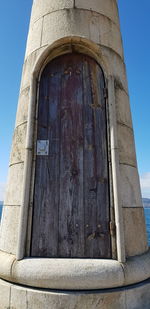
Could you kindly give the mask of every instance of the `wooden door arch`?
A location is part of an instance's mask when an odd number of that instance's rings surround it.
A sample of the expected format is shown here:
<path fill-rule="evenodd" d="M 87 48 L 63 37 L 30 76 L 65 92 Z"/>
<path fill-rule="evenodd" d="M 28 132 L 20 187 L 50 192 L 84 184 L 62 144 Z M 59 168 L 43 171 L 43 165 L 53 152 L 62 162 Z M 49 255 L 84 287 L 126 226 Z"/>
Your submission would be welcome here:
<path fill-rule="evenodd" d="M 49 257 L 80 258 L 111 258 L 111 245 L 109 228 L 110 214 L 109 180 L 107 130 L 106 103 L 104 95 L 105 84 L 103 71 L 96 61 L 90 57 L 82 54 L 73 53 L 61 56 L 56 58 L 46 65 L 41 76 L 39 94 L 38 112 L 37 145 L 33 207 L 32 231 L 31 244 L 31 256 Z"/>

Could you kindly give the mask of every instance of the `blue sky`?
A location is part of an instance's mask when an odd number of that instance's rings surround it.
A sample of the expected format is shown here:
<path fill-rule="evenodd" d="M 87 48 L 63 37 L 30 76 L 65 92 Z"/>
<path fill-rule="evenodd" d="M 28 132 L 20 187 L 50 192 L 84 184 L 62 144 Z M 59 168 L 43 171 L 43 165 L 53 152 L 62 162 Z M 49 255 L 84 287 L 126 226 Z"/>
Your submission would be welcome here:
<path fill-rule="evenodd" d="M 150 198 L 150 144 L 149 140 L 150 130 L 150 79 L 149 75 L 150 69 L 150 61 L 149 57 L 150 51 L 150 40 L 149 36 L 150 26 L 150 0 L 118 0 L 124 49 L 125 59 L 127 70 L 132 114 L 136 145 L 138 164 L 143 196 Z M 29 19 L 32 2 L 32 0 L 23 1 L 17 0 L 12 1 L 1 1 L 0 8 L 1 13 L 0 26 L 1 47 L 0 52 L 0 140 L 0 201 L 2 199 L 8 172 L 8 165 L 15 119 L 18 98 L 22 67 L 24 57 L 26 41 L 28 30 Z"/>

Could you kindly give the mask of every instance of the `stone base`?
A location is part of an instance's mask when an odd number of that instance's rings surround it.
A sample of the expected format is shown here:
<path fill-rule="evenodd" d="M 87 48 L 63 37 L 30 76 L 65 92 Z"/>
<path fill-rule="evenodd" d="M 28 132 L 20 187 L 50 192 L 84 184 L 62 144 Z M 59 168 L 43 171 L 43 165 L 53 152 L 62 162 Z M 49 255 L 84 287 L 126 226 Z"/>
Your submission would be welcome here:
<path fill-rule="evenodd" d="M 127 287 L 120 288 L 114 289 L 100 290 L 90 291 L 60 291 L 44 290 L 24 287 L 6 282 L 7 281 L 0 280 L 0 309 L 150 309 L 150 280 L 145 281 L 141 283 Z"/>

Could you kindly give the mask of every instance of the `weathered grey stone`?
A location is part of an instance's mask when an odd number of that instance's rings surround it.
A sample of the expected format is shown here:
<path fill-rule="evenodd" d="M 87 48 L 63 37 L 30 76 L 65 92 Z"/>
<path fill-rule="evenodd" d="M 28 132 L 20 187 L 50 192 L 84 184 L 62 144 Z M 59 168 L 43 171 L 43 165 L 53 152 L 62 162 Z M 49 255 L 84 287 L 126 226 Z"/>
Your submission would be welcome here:
<path fill-rule="evenodd" d="M 31 23 L 33 23 L 37 20 L 46 15 L 52 12 L 60 10 L 65 9 L 73 8 L 74 6 L 74 0 L 60 0 L 58 1 L 54 0 L 48 1 L 50 0 L 45 0 L 43 4 L 43 0 L 38 0 L 38 7 L 36 3 L 37 2 L 33 2 L 32 14 L 31 17 Z"/>
<path fill-rule="evenodd" d="M 38 20 L 29 28 L 29 32 L 27 42 L 26 56 L 28 55 L 37 49 L 40 48 L 41 44 L 42 33 L 43 23 L 43 18 L 42 18 Z"/>
<path fill-rule="evenodd" d="M 119 24 L 118 13 L 117 7 L 115 1 L 115 0 L 112 1 L 112 0 L 103 1 L 95 0 L 75 0 L 75 7 L 78 8 L 87 10 L 91 10 L 99 13 L 106 16 L 118 25 Z"/>
<path fill-rule="evenodd" d="M 132 128 L 132 124 L 131 113 L 130 109 L 129 98 L 127 94 L 124 90 L 119 88 L 119 86 L 115 89 L 116 103 L 116 109 L 117 115 L 116 113 L 117 121 L 126 125 Z"/>
<path fill-rule="evenodd" d="M 81 0 L 76 0 L 75 3 L 75 7 L 79 9 L 91 10 L 99 13 L 106 16 L 110 19 L 117 24 L 119 23 L 118 14 L 118 12 L 115 1 L 109 0 L 108 0 L 104 2 L 99 2 L 99 0 L 87 0 L 89 1 Z M 33 4 L 31 19 L 31 23 L 33 23 L 45 15 L 52 12 L 64 9 L 74 8 L 74 1 L 72 0 L 58 0 L 60 1 L 51 0 L 49 3 L 49 0 L 45 0 L 44 5 L 42 0 L 38 0 L 38 7 L 34 1 Z"/>
<path fill-rule="evenodd" d="M 145 252 L 145 253 L 127 258 L 126 262 L 122 263 L 113 260 L 99 259 L 101 260 L 95 259 L 94 260 L 88 259 L 83 260 L 81 259 L 74 259 L 28 258 L 18 261 L 17 261 L 15 256 L 6 252 L 0 251 L 0 277 L 9 281 L 31 287 L 60 290 L 70 290 L 75 291 L 96 290 L 119 287 L 132 285 L 150 278 L 150 249 Z"/>
<path fill-rule="evenodd" d="M 24 63 L 23 68 L 22 78 L 21 83 L 21 91 L 28 87 L 30 87 L 31 81 L 32 76 L 35 64 L 37 60 L 43 52 L 46 47 L 42 47 L 44 48 L 40 48 L 36 50 L 28 56 Z"/>
<path fill-rule="evenodd" d="M 120 163 L 130 165 L 134 167 L 136 167 L 137 166 L 135 150 L 134 138 L 132 129 L 124 125 L 118 124 L 117 127 L 118 138 L 119 154 L 119 159 Z"/>
<path fill-rule="evenodd" d="M 21 162 L 23 162 L 25 157 L 25 148 L 26 138 L 27 124 L 25 123 L 17 127 L 16 128 L 14 132 L 13 140 L 12 144 L 12 148 L 10 160 L 10 165 Z"/>
<path fill-rule="evenodd" d="M 11 284 L 8 283 L 2 280 L 0 280 L 0 309 L 7 309 L 11 308 L 9 306 L 10 294 Z"/>
<path fill-rule="evenodd" d="M 139 255 L 147 251 L 148 248 L 147 243 L 147 237 L 146 233 L 145 222 L 144 211 L 142 207 L 136 208 L 131 208 L 127 207 L 129 208 L 123 208 L 124 229 L 125 233 L 125 248 L 126 256 L 130 256 Z"/>
<path fill-rule="evenodd" d="M 10 309 L 26 309 L 30 308 L 32 309 L 32 306 L 28 307 L 27 298 L 27 290 L 24 288 L 17 286 L 12 285 L 11 288 L 11 292 L 10 305 Z M 47 308 L 42 308 L 45 309 Z"/>
<path fill-rule="evenodd" d="M 127 93 L 128 93 L 128 86 L 127 81 L 125 64 L 124 64 L 123 60 L 118 54 L 108 47 L 107 47 L 100 45 L 99 46 L 100 51 L 101 55 L 102 60 L 103 58 L 104 65 L 103 67 L 104 73 L 106 69 L 106 76 L 110 76 L 108 75 L 114 76 L 115 79 L 117 83 L 119 83 L 123 90 Z"/>
<path fill-rule="evenodd" d="M 0 281 L 0 309 L 31 309 L 85 309 L 150 309 L 150 299 L 149 294 L 150 286 L 150 282 L 147 282 L 126 288 L 119 291 L 108 291 L 110 290 L 96 292 L 92 293 L 93 292 L 61 292 L 57 291 L 57 292 L 32 289 L 29 289 L 25 287 L 21 287 L 7 283 L 1 280 Z"/>
<path fill-rule="evenodd" d="M 116 0 L 107 0 L 103 1 L 93 0 L 62 0 L 58 1 L 54 0 L 34 0 L 26 53 L 26 60 L 24 65 L 19 104 L 18 108 L 14 141 L 11 159 L 11 164 L 5 202 L 7 204 L 4 208 L 1 230 L 0 246 L 4 252 L 0 256 L 0 273 L 3 279 L 30 286 L 38 287 L 38 290 L 34 289 L 12 286 L 10 297 L 5 296 L 4 305 L 8 309 L 48 309 L 101 309 L 141 309 L 145 303 L 149 306 L 147 287 L 140 287 L 136 296 L 136 287 L 128 288 L 122 288 L 123 285 L 127 285 L 147 279 L 149 275 L 149 253 L 134 257 L 147 251 L 146 235 L 143 210 L 141 206 L 141 200 L 138 177 L 136 167 L 136 160 L 131 117 L 127 93 L 128 89 L 125 66 L 123 60 L 123 55 Z M 27 208 L 29 204 L 28 193 L 28 185 L 30 181 L 30 175 L 29 170 L 31 166 L 32 156 L 31 150 L 25 158 L 24 146 L 27 120 L 29 100 L 34 114 L 37 90 L 33 86 L 30 92 L 31 86 L 35 85 L 45 64 L 55 57 L 66 52 L 65 43 L 69 52 L 73 51 L 86 53 L 93 56 L 102 67 L 107 81 L 115 80 L 115 90 L 117 117 L 117 134 L 119 147 L 120 173 L 121 206 L 123 205 L 126 256 L 135 256 L 122 264 L 115 260 L 46 259 L 27 258 L 16 262 L 15 256 L 18 243 L 18 231 L 20 207 L 22 200 L 22 182 L 27 179 L 24 200 L 20 233 L 19 259 L 23 258 L 24 249 L 23 245 L 27 222 Z M 71 289 L 75 292 L 51 292 L 43 288 L 60 289 Z M 24 164 L 15 164 L 25 160 L 27 165 L 23 176 Z M 96 293 L 95 291 L 87 293 L 84 290 L 100 289 L 104 289 Z M 122 253 L 117 241 L 118 258 Z M 120 287 L 120 290 L 108 290 L 108 288 Z M 115 99 L 111 101 L 108 96 L 108 104 L 115 103 Z M 114 158 L 114 165 L 118 163 L 116 154 Z M 31 125 L 33 125 L 33 119 L 35 115 L 31 114 Z M 29 150 L 32 146 L 32 138 L 29 141 Z M 114 87 L 110 93 L 114 99 Z M 6 252 L 13 253 L 12 257 Z M 76 290 L 83 290 L 82 292 L 76 292 Z M 132 296 L 137 297 L 136 302 Z M 35 133 L 31 132 L 30 138 Z M 116 206 L 115 212 L 119 211 Z M 122 235 L 117 234 L 119 239 Z"/>
<path fill-rule="evenodd" d="M 150 307 L 150 282 L 143 285 L 136 285 L 138 286 L 134 289 L 129 289 L 126 293 L 126 305 L 127 309 L 149 309 Z"/>
<path fill-rule="evenodd" d="M 119 30 L 116 25 L 109 20 L 105 16 L 86 11 L 86 12 L 78 10 L 63 10 L 49 14 L 44 17 L 43 25 L 42 40 L 42 46 L 44 45 L 51 44 L 55 41 L 61 38 L 69 36 L 75 36 L 84 37 L 89 39 L 98 44 L 102 45 L 107 46 L 117 52 L 122 57 L 122 52 L 121 39 Z M 31 48 L 27 48 L 27 54 L 31 53 Z"/>
<path fill-rule="evenodd" d="M 123 56 L 123 52 L 121 43 L 121 39 L 120 32 L 117 26 L 105 17 L 94 14 L 92 14 L 92 15 L 89 26 L 90 30 L 90 39 L 96 43 L 106 46 L 110 48 L 120 55 L 122 58 Z"/>
<path fill-rule="evenodd" d="M 20 94 L 19 99 L 17 111 L 16 120 L 16 124 L 15 126 L 21 125 L 21 124 L 26 122 L 28 117 L 28 109 L 29 101 L 30 87 L 26 87 L 28 88 L 23 89 Z"/>
<path fill-rule="evenodd" d="M 146 280 L 150 280 L 150 247 L 144 254 L 140 255 L 133 256 L 127 259 L 126 263 L 122 264 L 124 272 L 125 282 L 124 284 L 128 286 L 136 284 L 140 282 L 144 282 Z"/>
<path fill-rule="evenodd" d="M 11 277 L 11 271 L 12 265 L 15 260 L 15 256 L 11 254 L 5 253 L 7 252 L 0 251 L 0 277 L 4 279 L 9 281 Z"/>
<path fill-rule="evenodd" d="M 1 279 L 0 282 L 0 291 L 2 291 L 2 295 L 1 299 L 2 305 L 0 305 L 0 309 L 30 309 L 28 308 L 37 309 L 65 309 L 63 308 L 70 309 L 97 309 L 101 308 L 106 309 L 126 309 L 125 304 L 125 292 L 117 292 L 111 293 L 102 291 L 98 293 L 90 293 L 86 292 L 82 293 L 76 292 L 50 292 L 42 290 L 35 290 L 4 283 Z M 11 295 L 10 292 L 10 287 L 11 289 Z"/>
<path fill-rule="evenodd" d="M 18 163 L 20 164 L 15 164 L 9 167 L 8 181 L 7 183 L 5 196 L 5 200 L 4 204 L 7 205 L 21 205 L 22 195 L 23 176 L 24 164 L 22 163 Z"/>
<path fill-rule="evenodd" d="M 31 308 L 42 309 L 40 308 L 59 309 L 65 309 L 63 308 L 72 309 L 101 309 L 99 308 L 108 309 L 125 309 L 125 292 L 108 293 L 103 292 L 99 293 L 78 293 L 77 292 L 73 293 L 66 292 L 62 293 L 55 293 L 53 292 L 40 294 L 42 293 L 36 293 L 35 291 L 31 290 L 32 291 L 28 291 L 27 296 L 28 303 L 31 304 Z"/>
<path fill-rule="evenodd" d="M 18 235 L 19 220 L 20 208 L 19 206 L 4 206 L 3 214 L 2 219 L 1 228 L 0 226 L 1 231 L 0 236 L 0 250 L 13 254 L 16 254 L 17 245 Z"/>
<path fill-rule="evenodd" d="M 121 185 L 120 187 L 121 189 L 121 194 L 122 206 L 125 207 L 143 207 L 141 194 L 139 178 L 137 170 L 137 168 L 128 165 L 122 164 L 120 164 Z"/>
<path fill-rule="evenodd" d="M 85 18 L 87 19 L 87 24 L 85 24 L 83 18 L 81 11 L 77 13 L 77 12 L 73 10 L 64 10 L 62 11 L 54 12 L 54 13 L 46 15 L 44 18 L 43 26 L 42 45 L 51 44 L 55 41 L 61 38 L 69 36 L 75 36 L 88 37 L 90 36 L 89 31 L 89 26 L 86 26 L 90 23 L 91 13 L 87 13 L 89 14 L 84 17 Z"/>
<path fill-rule="evenodd" d="M 12 275 L 15 280 L 15 282 L 19 282 L 25 285 L 35 286 L 41 288 L 61 289 L 86 290 L 97 289 L 109 287 L 114 287 L 123 285 L 124 277 L 121 265 L 117 261 L 111 260 L 92 260 L 88 259 L 84 260 L 80 259 L 47 259 L 43 261 L 42 259 L 25 259 L 20 261 L 13 264 Z M 28 268 L 28 272 L 26 271 Z"/>

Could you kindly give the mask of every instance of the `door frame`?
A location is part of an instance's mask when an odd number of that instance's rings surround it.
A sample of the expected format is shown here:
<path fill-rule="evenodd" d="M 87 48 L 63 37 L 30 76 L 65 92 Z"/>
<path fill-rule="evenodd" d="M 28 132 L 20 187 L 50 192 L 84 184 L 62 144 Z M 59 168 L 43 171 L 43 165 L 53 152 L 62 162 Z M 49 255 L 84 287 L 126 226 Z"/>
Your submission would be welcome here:
<path fill-rule="evenodd" d="M 61 40 L 59 40 L 45 50 L 39 58 L 33 70 L 30 89 L 30 94 L 28 118 L 25 161 L 24 172 L 23 189 L 22 204 L 20 218 L 19 234 L 17 256 L 17 260 L 23 259 L 25 256 L 29 256 L 31 236 L 33 201 L 34 180 L 35 164 L 35 144 L 37 129 L 37 118 L 38 104 L 39 86 L 41 75 L 47 63 L 48 63 L 53 59 L 61 55 L 74 52 L 85 54 L 93 58 L 100 66 L 104 74 L 105 83 L 108 90 L 108 96 L 106 100 L 107 127 L 108 143 L 109 171 L 110 195 L 110 206 L 111 228 L 112 259 L 117 259 L 121 262 L 125 262 L 125 252 L 123 224 L 122 206 L 119 191 L 119 168 L 118 147 L 116 129 L 115 100 L 115 78 L 109 74 L 108 65 L 104 59 L 98 46 L 86 39 L 81 39 L 79 43 L 79 38 L 66 38 L 66 43 L 63 42 L 63 47 Z M 116 229 L 116 233 L 114 228 L 114 226 Z"/>

